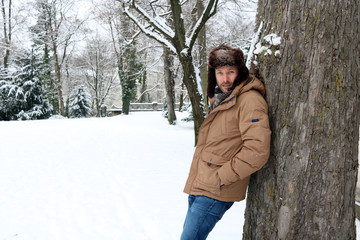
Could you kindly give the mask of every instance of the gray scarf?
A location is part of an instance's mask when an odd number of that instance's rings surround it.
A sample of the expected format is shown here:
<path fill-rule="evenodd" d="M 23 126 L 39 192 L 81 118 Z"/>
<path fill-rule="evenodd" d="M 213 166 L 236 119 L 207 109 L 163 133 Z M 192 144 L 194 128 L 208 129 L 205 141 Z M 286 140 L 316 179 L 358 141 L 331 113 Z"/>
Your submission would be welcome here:
<path fill-rule="evenodd" d="M 232 90 L 226 93 L 222 92 L 220 88 L 218 87 L 215 88 L 214 100 L 215 100 L 213 108 L 214 109 L 222 103 L 232 92 Z"/>

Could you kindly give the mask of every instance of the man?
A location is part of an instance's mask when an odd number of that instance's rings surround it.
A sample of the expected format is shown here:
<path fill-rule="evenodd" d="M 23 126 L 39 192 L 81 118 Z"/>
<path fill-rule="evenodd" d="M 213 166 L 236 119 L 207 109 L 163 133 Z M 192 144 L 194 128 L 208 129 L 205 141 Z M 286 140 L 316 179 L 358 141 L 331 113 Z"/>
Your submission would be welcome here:
<path fill-rule="evenodd" d="M 226 45 L 221 45 L 213 50 L 209 55 L 208 72 L 208 85 L 207 92 L 210 104 L 210 110 L 200 129 L 197 145 L 184 191 L 189 195 L 189 206 L 182 233 L 181 240 L 197 240 L 206 239 L 209 233 L 227 210 L 232 206 L 235 201 L 244 200 L 250 175 L 261 168 L 267 161 L 270 151 L 270 132 L 268 117 L 268 108 L 264 99 L 265 89 L 263 83 L 254 77 L 249 76 L 249 71 L 245 65 L 242 51 Z"/>

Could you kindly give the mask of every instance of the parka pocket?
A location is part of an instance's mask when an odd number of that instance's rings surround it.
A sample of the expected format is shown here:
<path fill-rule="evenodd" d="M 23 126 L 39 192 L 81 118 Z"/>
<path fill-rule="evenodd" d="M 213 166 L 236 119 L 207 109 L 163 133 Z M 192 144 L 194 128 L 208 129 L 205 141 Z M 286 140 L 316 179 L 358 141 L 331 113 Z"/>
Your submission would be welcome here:
<path fill-rule="evenodd" d="M 215 195 L 219 196 L 220 194 L 220 186 L 215 186 L 204 183 L 197 178 L 198 179 L 195 179 L 193 186 L 196 190 L 199 190 L 209 192 Z"/>
<path fill-rule="evenodd" d="M 196 189 L 209 192 L 216 195 L 220 195 L 220 179 L 217 172 L 218 170 L 221 166 L 214 164 L 205 161 L 200 159 L 198 167 L 198 173 L 193 185 Z"/>

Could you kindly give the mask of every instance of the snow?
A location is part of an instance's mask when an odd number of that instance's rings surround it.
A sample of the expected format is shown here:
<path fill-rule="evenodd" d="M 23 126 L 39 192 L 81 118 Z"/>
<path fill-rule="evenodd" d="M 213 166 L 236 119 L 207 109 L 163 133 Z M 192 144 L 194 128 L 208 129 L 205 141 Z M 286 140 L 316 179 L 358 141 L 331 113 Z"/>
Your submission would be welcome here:
<path fill-rule="evenodd" d="M 258 63 L 256 60 L 256 56 L 264 52 L 265 52 L 264 55 L 267 56 L 267 55 L 271 56 L 273 53 L 271 49 L 269 48 L 279 46 L 281 43 L 281 37 L 277 36 L 277 34 L 273 33 L 267 35 L 263 37 L 265 43 L 261 43 L 259 40 L 263 25 L 263 22 L 261 22 L 259 27 L 252 41 L 248 55 L 247 62 L 246 60 L 246 65 L 249 69 L 250 68 L 251 62 L 251 60 L 256 67 Z M 274 56 L 279 57 L 280 55 L 280 50 L 276 50 L 274 53 Z M 255 59 L 253 59 L 253 55 L 255 55 Z"/>
<path fill-rule="evenodd" d="M 133 2 L 133 7 L 143 16 L 147 19 L 149 23 L 155 27 L 164 34 L 168 35 L 171 39 L 172 38 L 175 36 L 175 32 L 169 27 L 166 24 L 166 20 L 157 15 L 156 14 L 155 18 L 152 17 L 143 9 L 135 2 Z"/>
<path fill-rule="evenodd" d="M 64 119 L 0 122 L 0 196 L 0 239 L 37 240 L 89 239 L 93 240 L 114 239 L 139 240 L 146 239 L 166 240 L 179 239 L 187 208 L 187 196 L 183 191 L 194 149 L 193 123 L 179 121 L 177 126 L 168 125 L 167 120 L 161 116 L 161 112 L 134 112 L 127 116 L 122 115 L 110 118 Z M 241 239 L 244 216 L 245 201 L 234 204 L 210 234 L 208 239 L 217 240 Z M 186 116 L 177 113 L 178 120 Z"/>
<path fill-rule="evenodd" d="M 247 68 L 249 68 L 250 70 L 251 65 L 251 61 L 253 61 L 253 54 L 255 46 L 259 40 L 260 35 L 263 27 L 263 21 L 262 21 L 259 26 L 257 31 L 253 39 L 249 50 L 247 59 L 246 64 Z M 255 60 L 254 59 L 254 64 L 256 65 L 258 64 L 255 64 Z"/>
<path fill-rule="evenodd" d="M 267 52 L 267 50 L 269 50 L 268 46 L 262 46 L 262 45 L 260 42 L 255 45 L 255 49 L 253 53 L 256 55 L 261 54 L 263 52 Z"/>
<path fill-rule="evenodd" d="M 204 100 L 204 95 L 203 88 L 201 84 L 200 70 L 199 67 L 195 66 L 194 62 L 193 65 L 195 72 L 196 80 L 195 78 L 197 85 L 197 89 L 201 95 Z"/>
<path fill-rule="evenodd" d="M 268 34 L 268 35 L 264 37 L 264 40 L 271 44 L 272 46 L 276 46 L 281 44 L 281 37 L 278 36 L 274 33 L 270 34 Z"/>
<path fill-rule="evenodd" d="M 125 11 L 126 15 L 133 21 L 134 21 L 137 26 L 147 35 L 150 36 L 155 39 L 159 42 L 165 45 L 171 51 L 174 53 L 176 53 L 176 49 L 174 47 L 163 35 L 159 34 L 156 32 L 148 29 L 148 26 L 143 25 L 134 15 L 130 12 L 129 7 L 126 7 L 124 11 Z M 153 20 L 154 22 L 156 21 L 154 20 Z"/>

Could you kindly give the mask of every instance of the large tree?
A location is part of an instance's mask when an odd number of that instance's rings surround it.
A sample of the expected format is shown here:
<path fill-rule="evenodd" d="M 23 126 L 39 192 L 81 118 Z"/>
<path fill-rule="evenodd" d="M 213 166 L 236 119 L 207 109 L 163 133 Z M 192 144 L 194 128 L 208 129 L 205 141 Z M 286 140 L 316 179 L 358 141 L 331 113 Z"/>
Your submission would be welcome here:
<path fill-rule="evenodd" d="M 45 46 L 51 50 L 54 61 L 53 61 L 55 76 L 57 84 L 56 84 L 58 99 L 59 110 L 61 115 L 65 115 L 65 105 L 63 97 L 63 69 L 69 54 L 69 49 L 73 41 L 75 35 L 84 22 L 73 16 L 74 4 L 74 0 L 36 0 L 36 9 L 39 15 L 38 21 L 35 27 L 37 30 L 37 44 L 42 41 Z"/>
<path fill-rule="evenodd" d="M 140 79 L 145 80 L 143 77 L 144 70 L 140 60 L 141 57 L 139 56 L 134 35 L 139 35 L 134 32 L 134 28 L 132 23 L 128 21 L 123 11 L 124 5 L 107 11 L 109 13 L 108 20 L 112 41 L 117 63 L 117 70 L 120 80 L 122 95 L 122 114 L 129 114 L 131 101 L 135 100 L 137 89 L 137 83 Z"/>
<path fill-rule="evenodd" d="M 47 29 L 49 28 L 48 13 L 45 1 L 36 1 L 34 5 L 37 12 L 37 19 L 36 24 L 31 26 L 29 30 L 30 30 L 33 43 L 32 47 L 36 50 L 38 54 L 42 55 L 43 62 L 40 66 L 40 73 L 39 78 L 43 86 L 48 99 L 51 105 L 53 106 L 54 114 L 59 114 L 59 103 L 58 90 L 56 80 L 53 73 L 53 66 L 52 61 L 53 61 L 50 44 L 50 37 Z"/>
<path fill-rule="evenodd" d="M 310 0 L 279 1 L 259 0 L 257 23 L 263 26 L 256 50 L 259 76 L 263 77 L 266 87 L 272 136 L 271 155 L 265 167 L 251 177 L 248 193 L 243 239 L 355 239 L 355 223 L 354 198 L 357 174 L 360 109 L 359 38 L 360 19 L 359 4 L 357 0 L 342 1 Z"/>
<path fill-rule="evenodd" d="M 142 8 L 135 0 L 131 0 L 125 9 L 126 15 L 149 37 L 161 43 L 177 56 L 182 66 L 183 72 L 183 81 L 187 89 L 191 103 L 194 120 L 195 142 L 196 144 L 199 129 L 204 119 L 205 110 L 203 97 L 200 85 L 201 80 L 198 71 L 194 65 L 192 51 L 195 43 L 200 31 L 203 27 L 208 19 L 215 14 L 218 0 L 209 0 L 203 12 L 194 24 L 186 30 L 184 22 L 182 5 L 180 0 L 170 0 L 170 10 L 173 24 L 174 24 L 173 28 L 167 25 L 165 19 L 161 17 L 162 14 L 166 14 L 162 5 L 157 6 L 157 1 L 154 1 L 148 6 L 149 10 Z M 128 2 L 130 1 L 117 0 L 120 2 Z"/>
<path fill-rule="evenodd" d="M 96 117 L 101 117 L 101 109 L 106 100 L 109 96 L 111 90 L 117 86 L 116 75 L 114 74 L 114 70 L 116 67 L 114 63 L 113 54 L 111 54 L 111 43 L 103 40 L 103 38 L 99 36 L 94 36 L 93 40 L 88 40 L 88 44 L 85 50 L 80 62 L 82 66 L 81 67 L 82 72 L 86 79 L 86 82 L 90 89 L 93 100 L 93 106 L 96 112 Z"/>

